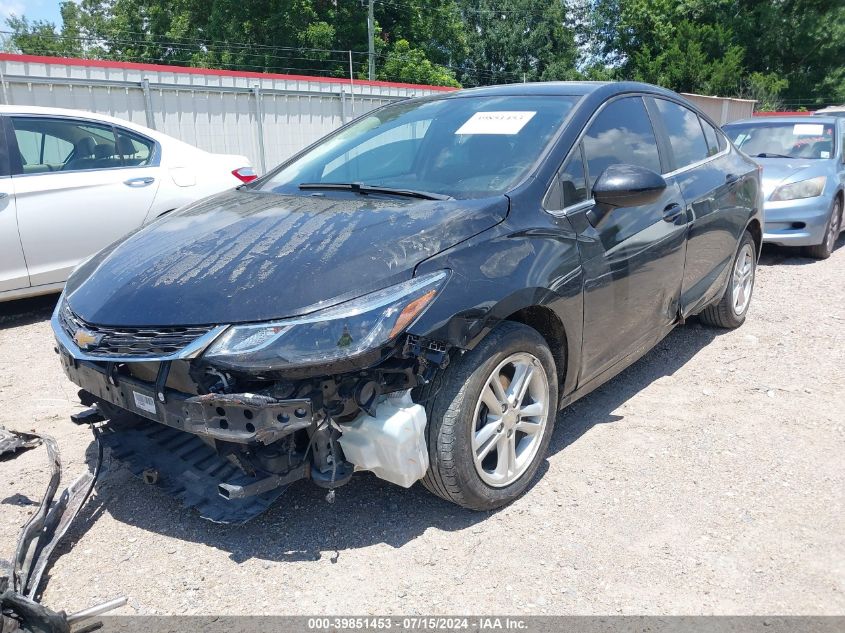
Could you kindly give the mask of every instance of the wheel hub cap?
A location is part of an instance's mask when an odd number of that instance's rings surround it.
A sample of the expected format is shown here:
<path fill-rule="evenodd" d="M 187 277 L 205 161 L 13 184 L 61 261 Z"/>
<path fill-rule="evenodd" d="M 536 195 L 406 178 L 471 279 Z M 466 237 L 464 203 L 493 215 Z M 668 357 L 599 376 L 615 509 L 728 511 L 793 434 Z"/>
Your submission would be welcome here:
<path fill-rule="evenodd" d="M 750 244 L 744 244 L 737 257 L 734 268 L 733 275 L 733 288 L 732 293 L 733 305 L 733 309 L 736 315 L 742 315 L 745 311 L 750 301 L 753 288 L 755 269 L 755 259 L 754 252 Z"/>
<path fill-rule="evenodd" d="M 474 464 L 477 472 L 484 482 L 493 487 L 505 487 L 520 478 L 529 468 L 540 448 L 549 410 L 549 385 L 546 373 L 538 359 L 529 353 L 518 353 L 510 356 L 500 363 L 489 376 L 476 405 L 471 440 Z"/>

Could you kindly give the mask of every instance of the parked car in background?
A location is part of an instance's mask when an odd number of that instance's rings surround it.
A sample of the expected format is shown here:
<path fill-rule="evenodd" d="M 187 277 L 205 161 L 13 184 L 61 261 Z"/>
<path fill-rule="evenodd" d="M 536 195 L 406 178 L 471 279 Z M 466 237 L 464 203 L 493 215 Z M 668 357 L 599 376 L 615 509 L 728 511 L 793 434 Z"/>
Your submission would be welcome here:
<path fill-rule="evenodd" d="M 51 321 L 63 366 L 85 403 L 96 403 L 105 416 L 157 433 L 204 437 L 229 463 L 222 476 L 234 478 L 231 463 L 244 468 L 237 479 L 214 482 L 202 497 L 192 482 L 190 502 L 208 511 L 219 492 L 230 500 L 268 493 L 302 477 L 333 489 L 362 468 L 406 488 L 419 479 L 434 494 L 469 508 L 485 510 L 506 504 L 526 490 L 544 459 L 558 410 L 617 375 L 692 314 L 717 327 L 741 326 L 749 308 L 762 235 L 759 166 L 735 148 L 707 117 L 674 92 L 639 83 L 542 83 L 490 87 L 398 102 L 367 114 L 320 141 L 253 183 L 181 209 L 99 253 L 73 273 Z M 121 425 L 109 438 L 121 454 L 168 472 L 180 457 Z M 196 478 L 209 478 L 209 460 Z"/>
<path fill-rule="evenodd" d="M 725 132 L 741 150 L 756 160 L 763 168 L 763 190 L 765 198 L 765 216 L 764 241 L 783 246 L 803 246 L 811 257 L 822 259 L 829 257 L 842 228 L 843 198 L 845 187 L 845 118 L 797 116 L 757 118 L 734 122 L 723 127 Z"/>
<path fill-rule="evenodd" d="M 133 230 L 185 204 L 235 187 L 256 177 L 246 157 L 209 153 L 148 128 L 108 116 L 73 110 L 20 106 L 0 106 L 0 301 L 59 291 L 76 264 Z"/>
<path fill-rule="evenodd" d="M 841 117 L 845 117 L 845 105 L 841 105 L 839 106 L 831 106 L 818 110 L 813 113 L 814 116 L 824 116 Z"/>

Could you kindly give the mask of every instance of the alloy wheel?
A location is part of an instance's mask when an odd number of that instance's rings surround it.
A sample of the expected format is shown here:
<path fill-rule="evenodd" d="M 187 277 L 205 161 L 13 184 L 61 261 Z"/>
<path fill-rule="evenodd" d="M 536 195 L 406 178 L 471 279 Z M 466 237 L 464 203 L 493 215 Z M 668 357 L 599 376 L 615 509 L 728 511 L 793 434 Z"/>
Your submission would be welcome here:
<path fill-rule="evenodd" d="M 750 301 L 753 288 L 755 271 L 755 258 L 754 251 L 751 244 L 745 243 L 736 258 L 733 274 L 733 308 L 735 315 L 743 315 Z"/>
<path fill-rule="evenodd" d="M 487 484 L 493 487 L 505 487 L 519 479 L 529 468 L 541 446 L 550 406 L 550 392 L 548 378 L 540 361 L 530 353 L 520 352 L 506 357 L 490 374 L 481 393 L 475 408 L 471 442 L 474 464 L 479 477 Z"/>
<path fill-rule="evenodd" d="M 834 250 L 835 244 L 839 234 L 840 218 L 840 204 L 837 198 L 833 208 L 830 221 L 828 226 L 828 230 L 825 239 L 825 243 L 827 250 L 831 252 Z"/>

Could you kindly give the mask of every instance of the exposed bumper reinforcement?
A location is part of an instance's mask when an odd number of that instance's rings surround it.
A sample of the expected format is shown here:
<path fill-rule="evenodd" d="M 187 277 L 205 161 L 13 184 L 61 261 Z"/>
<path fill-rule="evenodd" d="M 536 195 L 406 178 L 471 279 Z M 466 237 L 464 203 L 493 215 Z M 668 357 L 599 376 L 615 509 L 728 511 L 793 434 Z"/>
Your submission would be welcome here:
<path fill-rule="evenodd" d="M 63 369 L 70 380 L 95 397 L 111 404 L 172 428 L 229 442 L 270 444 L 298 430 L 306 428 L 312 424 L 313 406 L 310 399 L 279 400 L 256 394 L 214 394 L 195 396 L 168 389 L 164 390 L 164 403 L 159 397 L 154 384 L 119 375 L 111 384 L 105 369 L 93 362 L 75 359 L 62 349 L 60 355 Z"/>

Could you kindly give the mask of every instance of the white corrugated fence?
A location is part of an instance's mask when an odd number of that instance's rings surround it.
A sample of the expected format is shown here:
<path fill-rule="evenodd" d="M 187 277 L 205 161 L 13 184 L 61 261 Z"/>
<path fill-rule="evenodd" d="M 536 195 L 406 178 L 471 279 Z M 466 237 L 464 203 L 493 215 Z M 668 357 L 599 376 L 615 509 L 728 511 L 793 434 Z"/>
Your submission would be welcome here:
<path fill-rule="evenodd" d="M 148 126 L 208 151 L 246 155 L 259 172 L 264 172 L 355 116 L 395 100 L 431 94 L 446 88 L 382 82 L 353 81 L 341 78 L 295 76 L 140 64 L 0 54 L 1 99 L 3 103 L 79 109 L 106 114 Z"/>
<path fill-rule="evenodd" d="M 347 78 L 295 76 L 105 61 L 0 54 L 0 99 L 3 103 L 79 109 L 106 114 L 148 126 L 208 151 L 246 155 L 261 174 L 355 116 L 395 100 L 435 93 L 450 88 L 383 82 L 351 81 Z M 752 116 L 755 101 L 684 94 L 719 124 Z"/>

